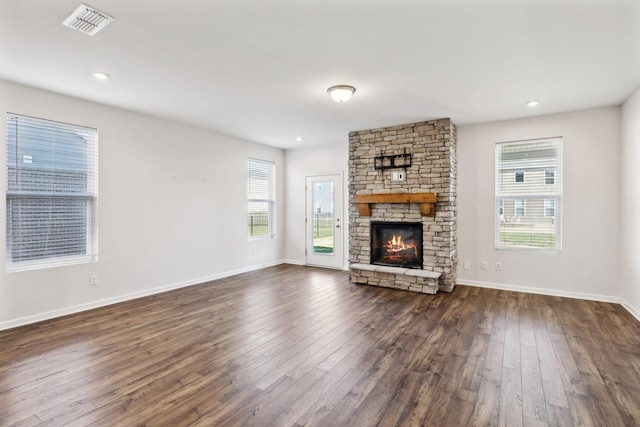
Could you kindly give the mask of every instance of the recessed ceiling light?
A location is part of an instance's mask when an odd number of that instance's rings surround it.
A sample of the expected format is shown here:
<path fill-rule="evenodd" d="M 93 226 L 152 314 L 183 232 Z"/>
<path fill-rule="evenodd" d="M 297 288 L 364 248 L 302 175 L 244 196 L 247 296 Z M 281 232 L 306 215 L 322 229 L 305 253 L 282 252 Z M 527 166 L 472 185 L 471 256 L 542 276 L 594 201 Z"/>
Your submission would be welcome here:
<path fill-rule="evenodd" d="M 110 75 L 106 73 L 102 72 L 97 72 L 93 73 L 93 74 L 96 79 L 97 79 L 105 81 L 109 79 L 110 77 Z"/>
<path fill-rule="evenodd" d="M 335 102 L 342 103 L 347 102 L 352 96 L 356 90 L 353 86 L 347 85 L 334 85 L 336 86 L 329 87 L 327 91 Z"/>
<path fill-rule="evenodd" d="M 296 136 L 296 141 L 300 142 L 303 141 L 304 138 L 300 136 L 298 136 L 297 138 Z"/>
<path fill-rule="evenodd" d="M 527 102 L 527 106 L 531 107 L 535 107 L 535 106 L 539 105 L 540 101 L 536 99 L 535 99 Z"/>

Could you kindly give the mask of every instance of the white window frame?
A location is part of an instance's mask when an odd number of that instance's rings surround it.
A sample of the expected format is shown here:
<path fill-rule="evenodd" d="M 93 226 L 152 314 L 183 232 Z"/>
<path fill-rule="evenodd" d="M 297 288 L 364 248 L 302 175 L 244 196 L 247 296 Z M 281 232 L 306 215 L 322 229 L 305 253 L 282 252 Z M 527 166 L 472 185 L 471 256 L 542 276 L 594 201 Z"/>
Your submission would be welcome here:
<path fill-rule="evenodd" d="M 97 261 L 98 255 L 98 129 L 15 114 L 6 113 L 6 148 L 7 152 L 5 168 L 6 178 L 6 267 L 8 272 L 46 268 Z M 77 145 L 82 140 L 85 145 Z"/>
<path fill-rule="evenodd" d="M 271 238 L 275 238 L 276 234 L 276 228 L 275 224 L 276 216 L 276 166 L 274 162 L 259 159 L 249 158 L 247 162 L 247 232 L 249 240 L 257 240 Z M 255 216 L 255 207 L 260 205 L 266 206 L 266 215 L 267 227 L 265 233 L 255 234 L 251 226 L 251 221 Z"/>
<path fill-rule="evenodd" d="M 505 200 L 513 202 L 513 215 L 505 210 L 508 215 L 498 215 L 500 210 L 496 209 L 495 224 L 495 250 L 548 252 L 557 253 L 562 250 L 562 201 L 563 197 L 562 184 L 563 141 L 561 136 L 531 140 L 500 142 L 496 143 L 495 190 L 496 206 L 501 206 Z M 548 145 L 554 156 L 542 156 L 536 159 L 525 156 L 520 157 L 511 153 L 511 157 L 501 158 L 502 149 L 507 150 L 509 145 L 513 145 L 514 150 L 532 143 L 532 153 L 535 153 L 535 144 Z M 505 238 L 502 242 L 501 230 L 507 234 L 519 227 L 523 228 L 534 225 L 530 233 L 528 242 L 520 242 L 518 237 L 509 241 Z M 551 236 L 555 236 L 555 247 L 543 247 L 538 233 L 545 235 L 550 235 L 541 230 L 546 226 L 552 228 Z M 537 206 L 543 205 L 543 216 L 526 217 L 527 207 L 531 202 Z M 549 218 L 546 207 L 550 198 L 555 202 L 553 221 L 540 221 L 544 217 Z M 522 183 L 515 183 L 515 172 L 524 172 L 535 177 Z M 517 215 L 516 201 L 523 199 L 524 215 Z M 551 169 L 554 173 L 554 184 L 547 184 L 546 175 Z M 541 231 L 537 232 L 535 227 L 540 227 Z M 543 179 L 538 178 L 541 174 Z"/>

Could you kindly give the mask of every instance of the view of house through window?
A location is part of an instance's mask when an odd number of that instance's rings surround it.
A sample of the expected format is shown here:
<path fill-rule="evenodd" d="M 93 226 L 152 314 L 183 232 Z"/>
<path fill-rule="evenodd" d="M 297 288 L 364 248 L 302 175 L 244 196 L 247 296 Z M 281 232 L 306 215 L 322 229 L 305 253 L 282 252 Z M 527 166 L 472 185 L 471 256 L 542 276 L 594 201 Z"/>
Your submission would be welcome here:
<path fill-rule="evenodd" d="M 7 250 L 7 269 L 32 268 L 95 260 L 97 256 L 97 197 L 98 193 L 97 170 L 97 130 L 89 128 L 12 114 L 8 114 L 6 120 L 7 158 L 6 162 L 7 184 L 6 192 Z"/>
<path fill-rule="evenodd" d="M 555 184 L 555 171 L 553 170 L 546 170 L 545 173 L 545 184 L 547 185 L 551 185 Z"/>
<path fill-rule="evenodd" d="M 518 171 L 516 172 L 515 173 L 515 182 L 519 183 L 523 183 L 524 181 L 524 171 Z"/>
<path fill-rule="evenodd" d="M 552 250 L 561 250 L 561 227 L 562 173 L 561 166 L 562 138 L 549 138 L 545 139 L 500 143 L 496 143 L 496 249 L 516 248 Z"/>
<path fill-rule="evenodd" d="M 247 165 L 247 170 L 248 218 L 248 234 L 249 238 L 273 237 L 275 234 L 275 164 L 271 162 L 253 159 L 249 159 Z"/>

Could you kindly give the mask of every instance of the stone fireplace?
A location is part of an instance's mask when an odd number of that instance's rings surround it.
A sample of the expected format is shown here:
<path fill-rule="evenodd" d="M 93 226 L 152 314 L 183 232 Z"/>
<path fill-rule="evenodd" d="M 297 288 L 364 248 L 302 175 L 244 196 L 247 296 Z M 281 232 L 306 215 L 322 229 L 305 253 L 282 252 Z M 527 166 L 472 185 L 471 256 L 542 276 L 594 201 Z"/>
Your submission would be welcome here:
<path fill-rule="evenodd" d="M 455 285 L 457 260 L 456 251 L 456 135 L 455 126 L 448 118 L 431 121 L 353 132 L 349 136 L 349 246 L 350 276 L 353 283 L 394 288 L 425 293 L 435 293 L 439 290 L 451 291 Z"/>

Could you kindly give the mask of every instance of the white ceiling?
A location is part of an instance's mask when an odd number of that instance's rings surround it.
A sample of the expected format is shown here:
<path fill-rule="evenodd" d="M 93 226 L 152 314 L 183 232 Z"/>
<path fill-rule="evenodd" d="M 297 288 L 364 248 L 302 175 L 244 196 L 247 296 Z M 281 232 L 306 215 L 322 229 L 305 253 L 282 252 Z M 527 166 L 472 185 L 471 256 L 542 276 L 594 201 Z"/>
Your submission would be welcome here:
<path fill-rule="evenodd" d="M 0 78 L 123 108 L 151 114 L 278 147 L 287 148 L 347 141 L 349 131 L 447 117 L 460 125 L 620 104 L 640 86 L 640 0 L 170 0 L 87 0 L 87 4 L 113 16 L 116 20 L 93 38 L 62 26 L 64 19 L 79 6 L 82 0 L 0 0 Z M 358 90 L 348 104 L 333 103 L 325 90 L 333 84 L 351 84 Z M 97 81 L 91 73 L 102 70 L 112 76 L 108 82 Z M 542 101 L 537 108 L 527 107 L 525 101 L 536 98 Z"/>

